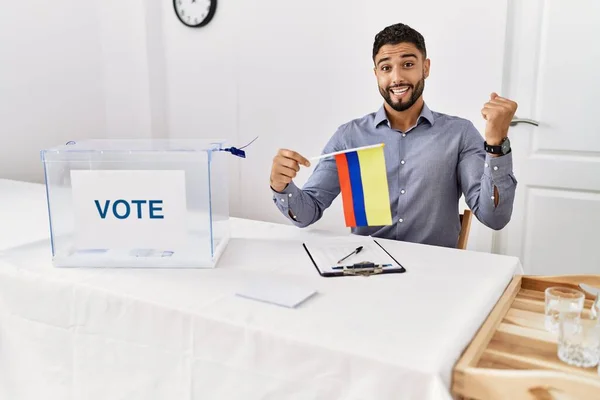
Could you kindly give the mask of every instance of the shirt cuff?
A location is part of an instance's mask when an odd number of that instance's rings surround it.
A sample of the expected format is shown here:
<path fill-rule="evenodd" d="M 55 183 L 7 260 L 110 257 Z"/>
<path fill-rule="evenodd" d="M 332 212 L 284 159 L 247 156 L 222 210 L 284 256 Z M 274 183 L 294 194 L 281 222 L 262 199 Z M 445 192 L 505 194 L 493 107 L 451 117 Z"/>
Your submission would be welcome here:
<path fill-rule="evenodd" d="M 273 194 L 273 198 L 276 203 L 282 207 L 287 208 L 295 203 L 296 198 L 298 198 L 301 191 L 292 181 L 288 185 L 283 191 L 279 192 L 276 191 L 271 188 Z"/>
<path fill-rule="evenodd" d="M 485 175 L 491 178 L 492 182 L 498 182 L 509 178 L 513 173 L 512 152 L 505 155 L 497 157 L 494 157 L 486 153 L 484 168 L 484 175 Z"/>

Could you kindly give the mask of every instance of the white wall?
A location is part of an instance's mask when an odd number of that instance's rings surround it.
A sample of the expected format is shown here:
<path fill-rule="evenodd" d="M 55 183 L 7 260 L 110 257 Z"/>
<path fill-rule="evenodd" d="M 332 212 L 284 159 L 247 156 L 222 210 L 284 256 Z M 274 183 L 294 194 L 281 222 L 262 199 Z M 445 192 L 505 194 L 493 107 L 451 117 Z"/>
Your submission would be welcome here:
<path fill-rule="evenodd" d="M 106 130 L 108 138 L 158 138 L 167 137 L 167 103 L 165 65 L 165 55 L 163 27 L 163 16 L 161 10 L 161 0 L 104 0 L 97 3 L 97 12 L 100 22 L 100 36 L 102 48 L 106 118 L 107 123 Z"/>
<path fill-rule="evenodd" d="M 40 149 L 88 138 L 143 138 L 167 136 L 166 80 L 165 75 L 161 0 L 105 0 L 101 2 L 84 2 L 72 0 L 57 0 L 50 3 L 36 0 L 26 2 L 16 1 L 4 4 L 0 16 L 0 138 L 0 178 L 43 182 L 43 171 L 39 156 Z"/>
<path fill-rule="evenodd" d="M 99 21 L 93 3 L 74 0 L 58 0 L 50 3 L 39 0 L 7 2 L 3 4 L 0 18 L 0 178 L 8 178 L 41 181 L 42 173 L 39 150 L 45 147 L 64 143 L 75 138 L 104 136 L 106 121 L 104 107 L 103 63 L 99 33 Z"/>
<path fill-rule="evenodd" d="M 104 87 L 107 136 L 116 138 L 139 137 L 151 137 L 150 113 L 149 79 L 148 75 L 149 61 L 146 55 L 146 22 L 144 11 L 143 0 L 104 0 L 97 4 L 97 13 L 100 21 L 99 28 L 102 50 L 102 65 L 104 73 Z"/>
<path fill-rule="evenodd" d="M 292 148 L 307 156 L 317 155 L 338 126 L 347 121 L 376 110 L 382 103 L 372 70 L 371 52 L 375 34 L 388 25 L 398 22 L 408 23 L 424 35 L 432 63 L 431 76 L 426 83 L 425 98 L 431 109 L 470 118 L 483 133 L 484 124 L 479 113 L 490 92 L 501 90 L 506 12 L 506 2 L 483 2 L 476 0 L 413 2 L 390 0 L 373 0 L 369 2 L 352 0 L 288 2 L 279 0 L 220 2 L 215 18 L 206 28 L 188 29 L 177 21 L 170 2 L 163 3 L 167 73 L 170 135 L 174 137 L 226 137 L 237 145 L 246 143 L 258 135 L 259 139 L 248 149 L 248 159 L 242 160 L 232 159 L 232 215 L 279 222 L 286 222 L 272 203 L 268 182 L 271 161 L 279 147 Z M 345 231 L 339 197 L 315 227 Z M 491 231 L 475 222 L 469 248 L 489 250 L 491 244 Z M 301 185 L 311 172 L 305 170 L 297 180 Z"/>

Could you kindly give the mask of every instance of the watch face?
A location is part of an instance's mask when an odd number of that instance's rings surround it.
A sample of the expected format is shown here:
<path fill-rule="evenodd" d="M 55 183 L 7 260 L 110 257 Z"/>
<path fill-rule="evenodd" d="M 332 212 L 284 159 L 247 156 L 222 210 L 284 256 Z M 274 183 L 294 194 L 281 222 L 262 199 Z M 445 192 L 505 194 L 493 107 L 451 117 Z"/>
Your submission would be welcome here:
<path fill-rule="evenodd" d="M 207 25 L 213 17 L 215 13 L 217 4 L 217 0 L 173 0 L 174 10 L 179 20 L 185 25 L 189 27 L 201 27 Z"/>
<path fill-rule="evenodd" d="M 501 145 L 502 153 L 503 154 L 507 154 L 510 150 L 510 141 L 508 137 L 507 136 Z"/>

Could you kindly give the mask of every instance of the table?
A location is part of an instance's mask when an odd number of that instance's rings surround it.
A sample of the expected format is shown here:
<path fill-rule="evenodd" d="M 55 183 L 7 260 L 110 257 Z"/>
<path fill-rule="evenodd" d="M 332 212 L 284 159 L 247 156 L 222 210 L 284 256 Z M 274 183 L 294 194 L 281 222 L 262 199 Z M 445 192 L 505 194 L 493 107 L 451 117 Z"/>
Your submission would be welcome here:
<path fill-rule="evenodd" d="M 48 216 L 44 186 L 39 184 L 9 180 L 0 179 L 0 252 L 6 249 L 41 240 L 45 240 L 49 239 Z"/>
<path fill-rule="evenodd" d="M 232 237 L 216 269 L 207 270 L 91 269 L 59 269 L 51 266 L 48 237 L 38 238 L 48 219 L 32 218 L 24 211 L 0 214 L 0 238 L 11 237 L 6 227 L 24 223 L 32 233 L 31 243 L 20 243 L 0 253 L 0 398 L 13 399 L 245 399 L 448 399 L 452 368 L 512 278 L 523 271 L 517 258 L 386 240 L 379 242 L 407 268 L 407 273 L 365 277 L 321 278 L 314 269 L 300 243 L 308 238 L 327 237 L 334 234 L 277 224 L 232 218 Z M 294 310 L 234 296 L 239 287 L 255 280 L 313 287 L 319 293 Z M 0 207 L 5 208 L 9 197 L 14 212 L 22 204 L 37 204 L 35 214 L 45 207 L 43 186 L 20 185 L 0 180 Z"/>

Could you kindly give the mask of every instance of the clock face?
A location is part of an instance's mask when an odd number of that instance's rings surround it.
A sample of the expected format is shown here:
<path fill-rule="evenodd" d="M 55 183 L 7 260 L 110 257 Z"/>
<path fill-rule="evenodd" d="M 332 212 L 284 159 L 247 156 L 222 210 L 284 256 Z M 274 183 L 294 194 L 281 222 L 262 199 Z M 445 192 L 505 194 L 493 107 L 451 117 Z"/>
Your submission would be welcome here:
<path fill-rule="evenodd" d="M 217 0 L 173 0 L 174 9 L 177 16 L 182 23 L 190 27 L 202 27 L 209 23 L 215 13 L 217 4 Z"/>

